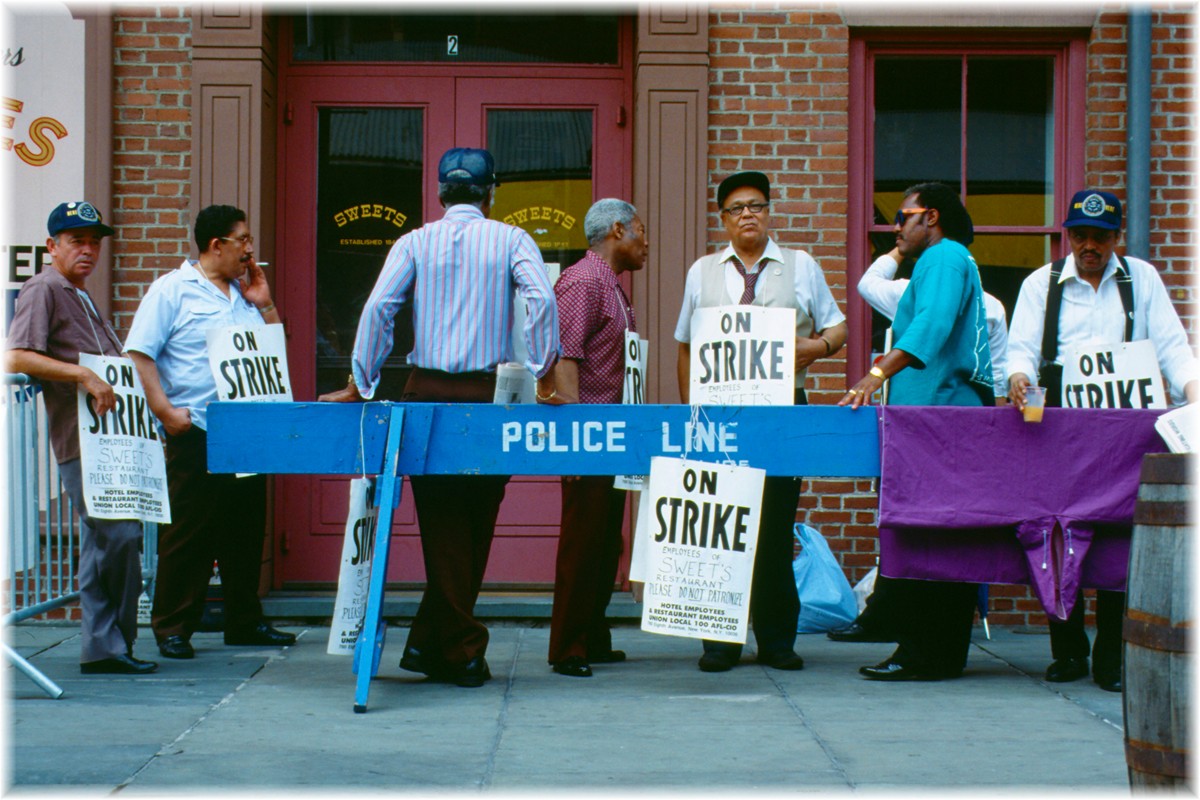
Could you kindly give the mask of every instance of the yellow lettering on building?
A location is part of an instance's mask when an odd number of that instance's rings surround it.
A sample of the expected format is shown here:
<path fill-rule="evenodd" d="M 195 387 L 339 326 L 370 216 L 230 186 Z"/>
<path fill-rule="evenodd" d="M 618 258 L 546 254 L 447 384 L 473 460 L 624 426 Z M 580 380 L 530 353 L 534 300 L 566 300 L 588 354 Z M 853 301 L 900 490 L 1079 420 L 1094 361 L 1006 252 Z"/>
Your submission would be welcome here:
<path fill-rule="evenodd" d="M 571 230 L 576 222 L 576 218 L 564 210 L 546 206 L 534 206 L 517 210 L 503 218 L 504 223 L 520 226 L 529 221 L 542 220 L 556 223 L 566 230 Z"/>
<path fill-rule="evenodd" d="M 334 214 L 333 219 L 339 228 L 361 219 L 368 219 L 372 218 L 383 219 L 398 228 L 402 228 L 407 220 L 407 216 L 392 207 L 377 203 L 364 203 L 348 207 Z"/>
<path fill-rule="evenodd" d="M 51 162 L 55 154 L 54 142 L 45 134 L 47 130 L 53 133 L 56 139 L 63 139 L 68 133 L 66 127 L 56 119 L 48 117 L 39 117 L 32 122 L 29 127 L 29 137 L 38 146 L 39 150 L 35 151 L 23 142 L 16 145 L 14 149 L 18 156 L 26 163 L 35 167 L 45 166 Z"/>

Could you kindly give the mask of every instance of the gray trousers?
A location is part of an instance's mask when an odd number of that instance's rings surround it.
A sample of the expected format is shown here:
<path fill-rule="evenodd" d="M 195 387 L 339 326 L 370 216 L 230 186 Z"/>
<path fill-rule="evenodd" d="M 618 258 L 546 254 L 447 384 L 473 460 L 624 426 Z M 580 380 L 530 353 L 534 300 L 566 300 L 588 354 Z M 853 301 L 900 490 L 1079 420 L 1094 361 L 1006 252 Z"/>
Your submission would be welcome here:
<path fill-rule="evenodd" d="M 87 513 L 82 491 L 81 463 L 79 459 L 59 464 L 60 477 L 79 517 L 81 531 L 77 575 L 82 613 L 81 638 L 81 664 L 131 653 L 137 637 L 137 607 L 142 588 L 141 549 L 143 537 L 142 523 L 137 520 L 108 520 L 91 518 Z"/>

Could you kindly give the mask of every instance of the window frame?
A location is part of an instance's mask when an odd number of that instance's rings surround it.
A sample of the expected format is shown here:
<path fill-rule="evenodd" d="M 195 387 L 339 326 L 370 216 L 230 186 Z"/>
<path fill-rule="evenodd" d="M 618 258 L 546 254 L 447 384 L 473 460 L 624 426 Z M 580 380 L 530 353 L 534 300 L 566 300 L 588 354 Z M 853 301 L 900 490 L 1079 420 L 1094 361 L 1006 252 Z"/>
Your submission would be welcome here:
<path fill-rule="evenodd" d="M 1064 218 L 1071 194 L 1084 186 L 1086 175 L 1086 61 L 1087 31 L 1038 31 L 852 30 L 850 42 L 849 165 L 849 198 L 847 218 L 847 318 L 851 344 L 847 351 L 847 378 L 849 382 L 870 368 L 872 310 L 858 294 L 856 285 L 869 265 L 870 234 L 888 231 L 888 227 L 873 224 L 874 172 L 874 62 L 878 56 L 958 56 L 964 58 L 995 56 L 1049 56 L 1053 58 L 1054 89 L 1054 175 L 1053 221 Z M 1069 249 L 1059 226 L 976 225 L 976 234 L 1033 234 L 1050 236 L 1052 252 L 1061 257 Z M 967 179 L 964 149 L 960 191 L 964 190 Z"/>

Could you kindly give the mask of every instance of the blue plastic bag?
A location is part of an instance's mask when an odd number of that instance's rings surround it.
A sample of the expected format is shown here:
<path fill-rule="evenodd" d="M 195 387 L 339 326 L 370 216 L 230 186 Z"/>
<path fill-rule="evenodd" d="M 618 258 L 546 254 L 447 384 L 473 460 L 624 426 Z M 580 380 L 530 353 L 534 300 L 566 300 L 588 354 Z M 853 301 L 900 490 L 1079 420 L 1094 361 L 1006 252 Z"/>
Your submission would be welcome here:
<path fill-rule="evenodd" d="M 797 633 L 811 633 L 822 632 L 847 625 L 857 617 L 857 605 L 853 590 L 821 533 L 809 526 L 797 522 L 793 531 L 802 549 L 793 562 L 793 569 L 801 605 Z"/>

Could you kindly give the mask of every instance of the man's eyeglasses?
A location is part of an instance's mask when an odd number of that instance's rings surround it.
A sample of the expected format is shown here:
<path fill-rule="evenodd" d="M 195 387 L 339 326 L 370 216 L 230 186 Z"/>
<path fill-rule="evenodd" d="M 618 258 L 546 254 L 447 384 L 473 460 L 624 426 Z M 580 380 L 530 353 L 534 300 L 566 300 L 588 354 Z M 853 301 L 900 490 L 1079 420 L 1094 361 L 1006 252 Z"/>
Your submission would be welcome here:
<path fill-rule="evenodd" d="M 768 208 L 769 203 L 758 203 L 738 204 L 722 209 L 722 213 L 727 214 L 735 218 L 740 217 L 747 209 L 754 215 L 758 215 Z"/>
<path fill-rule="evenodd" d="M 253 245 L 254 243 L 254 235 L 246 234 L 239 237 L 216 237 L 222 241 L 236 242 L 244 246 L 248 244 Z"/>
<path fill-rule="evenodd" d="M 899 209 L 896 214 L 893 221 L 895 226 L 903 227 L 906 223 L 908 217 L 915 214 L 927 212 L 930 209 L 917 207 L 918 208 Z"/>

